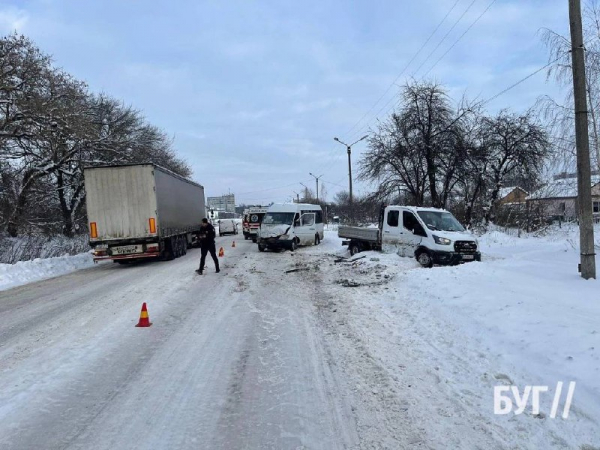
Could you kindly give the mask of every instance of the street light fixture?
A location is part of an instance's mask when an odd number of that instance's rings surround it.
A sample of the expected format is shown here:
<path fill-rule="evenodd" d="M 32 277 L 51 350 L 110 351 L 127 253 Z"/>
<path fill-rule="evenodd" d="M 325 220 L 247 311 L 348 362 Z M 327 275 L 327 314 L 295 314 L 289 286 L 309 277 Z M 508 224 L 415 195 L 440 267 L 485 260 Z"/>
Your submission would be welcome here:
<path fill-rule="evenodd" d="M 313 174 L 310 171 L 309 173 L 310 175 L 315 178 L 316 182 L 316 198 L 318 203 L 319 201 L 319 179 L 324 175 L 322 174 L 318 176 L 318 177 Z"/>
<path fill-rule="evenodd" d="M 350 223 L 352 224 L 354 223 L 353 200 L 352 182 L 351 159 L 351 147 L 361 141 L 367 138 L 368 136 L 367 134 L 353 143 L 348 145 L 336 137 L 334 137 L 334 140 L 347 147 L 348 161 L 349 183 L 349 205 Z"/>

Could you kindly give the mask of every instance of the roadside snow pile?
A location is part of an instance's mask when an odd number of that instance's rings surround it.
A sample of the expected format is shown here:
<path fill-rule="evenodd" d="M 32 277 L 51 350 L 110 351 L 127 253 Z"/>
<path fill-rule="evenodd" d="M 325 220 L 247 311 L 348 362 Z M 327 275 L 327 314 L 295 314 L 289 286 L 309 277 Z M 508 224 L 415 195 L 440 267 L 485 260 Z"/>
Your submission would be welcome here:
<path fill-rule="evenodd" d="M 89 250 L 88 235 L 80 235 L 70 238 L 63 236 L 27 235 L 14 238 L 3 235 L 0 235 L 0 264 L 13 264 L 19 261 L 26 261 L 33 260 L 37 258 L 48 258 L 66 255 L 76 255 Z"/>
<path fill-rule="evenodd" d="M 0 290 L 4 290 L 21 285 L 61 275 L 81 269 L 92 266 L 93 262 L 91 254 L 86 253 L 72 256 L 68 255 L 44 259 L 35 259 L 31 261 L 21 261 L 14 264 L 0 264 Z"/>
<path fill-rule="evenodd" d="M 597 448 L 600 442 L 600 287 L 596 280 L 583 280 L 576 271 L 579 258 L 577 230 L 572 227 L 554 230 L 542 237 L 524 236 L 520 238 L 497 231 L 488 233 L 479 238 L 483 261 L 450 267 L 419 268 L 414 259 L 373 252 L 359 253 L 349 264 L 330 264 L 327 276 L 335 293 L 337 321 L 349 324 L 347 334 L 361 337 L 361 343 L 393 379 L 397 378 L 414 417 L 455 423 L 447 442 L 457 449 L 484 444 L 468 440 L 468 422 L 481 432 L 505 441 L 506 445 L 522 448 Z M 533 416 L 530 395 L 524 414 L 494 415 L 494 386 L 515 385 L 522 395 L 525 386 L 548 386 L 548 392 L 540 395 L 541 415 Z M 577 382 L 568 420 L 562 419 L 567 387 L 571 381 Z M 558 381 L 564 383 L 556 420 L 549 417 Z M 342 242 L 330 232 L 326 240 L 331 249 Z M 450 432 L 440 423 L 439 433 Z M 435 436 L 430 436 L 429 444 L 435 443 Z"/>

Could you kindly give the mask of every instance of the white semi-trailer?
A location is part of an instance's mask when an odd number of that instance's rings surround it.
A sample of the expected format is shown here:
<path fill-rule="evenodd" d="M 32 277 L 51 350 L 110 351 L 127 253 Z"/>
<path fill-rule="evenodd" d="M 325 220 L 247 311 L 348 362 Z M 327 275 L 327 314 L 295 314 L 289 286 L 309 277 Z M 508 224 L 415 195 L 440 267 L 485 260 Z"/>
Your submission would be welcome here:
<path fill-rule="evenodd" d="M 195 240 L 200 230 L 201 221 L 205 214 L 204 187 L 161 167 L 151 164 L 134 164 L 85 168 L 84 172 L 87 210 L 90 238 L 90 244 L 94 250 L 94 260 L 112 260 L 122 263 L 149 258 L 172 259 L 184 255 Z"/>

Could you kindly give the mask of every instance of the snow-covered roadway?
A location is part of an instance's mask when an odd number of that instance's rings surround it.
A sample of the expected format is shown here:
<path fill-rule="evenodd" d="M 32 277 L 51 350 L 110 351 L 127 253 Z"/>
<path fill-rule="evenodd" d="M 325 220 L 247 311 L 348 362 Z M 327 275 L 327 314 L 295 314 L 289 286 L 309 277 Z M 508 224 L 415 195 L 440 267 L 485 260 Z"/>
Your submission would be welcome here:
<path fill-rule="evenodd" d="M 290 253 L 259 255 L 251 243 L 238 240 L 236 249 L 230 246 L 232 238 L 219 240 L 226 250 L 222 273 L 216 275 L 211 265 L 203 277 L 194 274 L 200 252 L 192 250 L 186 257 L 166 263 L 150 263 L 127 267 L 108 264 L 0 293 L 0 449 L 64 448 L 298 448 L 345 448 L 358 443 L 352 412 L 328 359 L 308 290 L 282 284 L 282 270 L 266 276 L 255 258 L 290 260 Z M 135 327 L 142 301 L 147 302 L 153 327 L 143 329 Z"/>
<path fill-rule="evenodd" d="M 470 308 L 470 316 L 464 316 L 454 303 L 466 301 L 462 279 L 470 282 L 469 294 L 480 295 L 498 279 L 497 274 L 512 267 L 508 260 L 490 258 L 486 264 L 421 270 L 414 261 L 391 254 L 367 253 L 353 264 L 333 262 L 341 251 L 340 241 L 331 232 L 320 246 L 279 253 L 259 253 L 254 244 L 236 237 L 218 238 L 217 245 L 225 248 L 221 274 L 215 274 L 211 261 L 205 276 L 195 275 L 200 251 L 194 250 L 174 261 L 126 266 L 105 264 L 0 293 L 0 449 L 342 449 L 456 449 L 571 448 L 580 441 L 587 450 L 596 449 L 598 420 L 592 406 L 599 392 L 593 373 L 599 369 L 593 348 L 576 373 L 556 362 L 553 366 L 579 381 L 587 402 L 575 399 L 570 421 L 534 418 L 530 415 L 500 416 L 493 415 L 493 386 L 510 380 L 518 384 L 555 381 L 554 375 L 543 378 L 518 362 L 531 355 L 519 328 L 482 335 L 478 332 L 496 321 L 496 303 L 504 305 L 520 287 L 496 287 L 496 294 L 481 302 L 476 297 L 459 308 Z M 152 328 L 135 328 L 142 303 L 147 301 Z M 596 335 L 571 341 L 589 347 Z M 534 283 L 538 273 L 523 278 L 522 283 Z M 547 351 L 539 342 L 536 354 Z M 566 293 L 570 285 L 556 285 Z M 500 354 L 512 350 L 510 358 Z"/>

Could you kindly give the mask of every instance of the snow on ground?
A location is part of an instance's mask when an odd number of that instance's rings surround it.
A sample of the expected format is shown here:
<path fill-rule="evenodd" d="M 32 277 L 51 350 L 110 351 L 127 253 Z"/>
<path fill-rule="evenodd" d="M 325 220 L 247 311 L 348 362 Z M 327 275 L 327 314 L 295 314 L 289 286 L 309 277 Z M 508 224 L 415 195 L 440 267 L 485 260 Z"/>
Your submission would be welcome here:
<path fill-rule="evenodd" d="M 198 250 L 174 261 L 121 267 L 109 264 L 7 292 L 0 306 L 0 440 L 8 448 L 80 448 L 191 448 L 203 441 L 212 448 L 339 448 L 460 449 L 600 449 L 600 299 L 597 281 L 584 281 L 577 275 L 577 234 L 569 228 L 543 237 L 517 237 L 494 231 L 480 238 L 484 262 L 451 267 L 421 268 L 414 259 L 398 257 L 395 253 L 364 252 L 351 259 L 334 231 L 328 232 L 321 245 L 292 252 L 258 252 L 256 245 L 237 237 L 218 238 L 217 245 L 226 248 L 220 275 L 211 272 L 197 277 Z M 541 415 L 523 414 L 493 415 L 495 385 L 549 385 L 550 392 L 541 396 Z M 89 254 L 0 267 L 0 284 L 4 287 L 11 268 L 18 283 L 91 265 Z M 548 417 L 556 382 L 578 382 L 568 420 L 559 417 Z M 135 328 L 141 302 L 147 300 L 154 325 L 148 329 Z"/>
<path fill-rule="evenodd" d="M 392 381 L 385 397 L 401 391 L 402 407 L 423 422 L 423 435 L 415 444 L 441 448 L 471 448 L 486 444 L 475 437 L 491 437 L 511 448 L 600 448 L 600 298 L 597 281 L 585 281 L 577 274 L 577 234 L 572 230 L 562 230 L 545 237 L 511 237 L 497 231 L 480 238 L 484 262 L 451 267 L 420 268 L 414 260 L 388 253 L 366 252 L 356 255 L 366 257 L 351 263 L 321 264 L 324 280 L 337 288 L 330 292 L 337 322 L 343 324 L 340 342 L 347 349 L 363 345 L 366 352 Z M 531 415 L 531 402 L 523 415 L 494 415 L 494 386 L 514 384 L 522 391 L 525 385 L 549 385 L 549 393 L 541 395 L 541 417 Z M 322 246 L 310 250 L 316 255 L 347 254 L 334 232 L 329 232 Z M 560 418 L 566 394 L 566 383 L 577 381 L 571 413 L 567 421 Z M 555 387 L 560 380 L 565 383 L 557 419 L 549 418 Z M 349 363 L 360 364 L 360 360 L 353 361 L 349 351 Z"/>
<path fill-rule="evenodd" d="M 91 254 L 87 253 L 76 255 L 68 255 L 43 259 L 39 258 L 28 261 L 20 261 L 14 264 L 0 264 L 0 291 L 33 282 L 69 273 L 84 268 L 92 266 L 93 262 Z"/>

